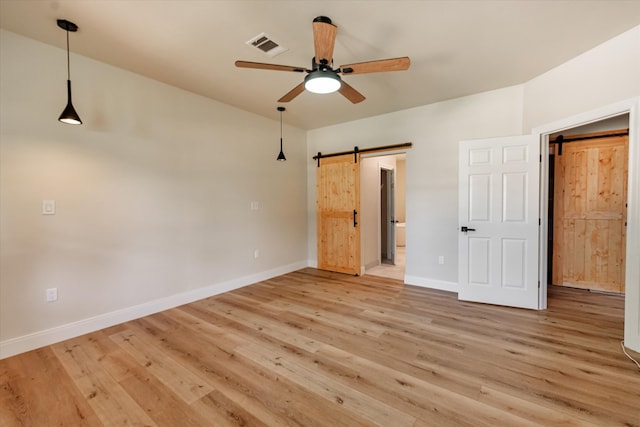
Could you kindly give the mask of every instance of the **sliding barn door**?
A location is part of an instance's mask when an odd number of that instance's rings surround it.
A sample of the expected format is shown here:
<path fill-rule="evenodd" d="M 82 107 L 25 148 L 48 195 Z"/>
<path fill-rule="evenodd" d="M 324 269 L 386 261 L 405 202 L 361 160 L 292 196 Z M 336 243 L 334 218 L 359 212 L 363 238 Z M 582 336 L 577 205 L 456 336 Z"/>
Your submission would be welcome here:
<path fill-rule="evenodd" d="M 534 309 L 538 309 L 539 187 L 539 140 L 531 135 L 461 142 L 459 156 L 459 298 L 463 300 Z"/>
<path fill-rule="evenodd" d="M 613 136 L 611 137 L 572 142 L 563 144 L 561 154 L 558 147 L 554 147 L 555 168 L 554 181 L 554 227 L 552 284 L 619 293 L 624 293 L 626 233 L 626 218 L 628 151 L 628 136 Z"/>
<path fill-rule="evenodd" d="M 360 176 L 358 155 L 348 154 L 339 156 L 320 158 L 320 165 L 317 169 L 317 214 L 318 268 L 326 270 L 356 275 L 360 274 L 360 227 L 359 222 Z"/>

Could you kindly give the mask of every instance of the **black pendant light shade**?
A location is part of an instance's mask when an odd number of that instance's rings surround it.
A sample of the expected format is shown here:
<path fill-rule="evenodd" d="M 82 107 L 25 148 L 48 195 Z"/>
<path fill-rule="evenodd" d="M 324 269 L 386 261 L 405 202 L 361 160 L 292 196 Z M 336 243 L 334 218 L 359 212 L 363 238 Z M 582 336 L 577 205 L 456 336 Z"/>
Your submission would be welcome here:
<path fill-rule="evenodd" d="M 69 124 L 82 124 L 82 121 L 73 106 L 72 101 L 69 56 L 69 32 L 76 32 L 78 28 L 77 25 L 67 20 L 59 19 L 56 24 L 61 28 L 66 31 L 67 51 L 67 69 L 68 73 L 67 86 L 67 94 L 68 96 L 67 105 L 58 119 L 61 122 Z"/>
<path fill-rule="evenodd" d="M 278 162 L 279 161 L 286 161 L 286 158 L 283 151 L 283 147 L 282 128 L 282 112 L 285 111 L 285 107 L 280 107 L 280 106 L 276 108 L 280 113 L 280 135 L 281 133 L 280 140 L 280 151 L 277 157 Z"/>
<path fill-rule="evenodd" d="M 71 81 L 67 80 L 68 101 L 66 106 L 58 120 L 65 123 L 70 124 L 82 124 L 82 122 L 74 107 L 72 103 L 71 92 Z"/>
<path fill-rule="evenodd" d="M 279 154 L 277 158 L 278 161 L 286 161 L 286 158 L 283 152 L 282 145 L 282 137 L 280 140 L 280 150 Z"/>

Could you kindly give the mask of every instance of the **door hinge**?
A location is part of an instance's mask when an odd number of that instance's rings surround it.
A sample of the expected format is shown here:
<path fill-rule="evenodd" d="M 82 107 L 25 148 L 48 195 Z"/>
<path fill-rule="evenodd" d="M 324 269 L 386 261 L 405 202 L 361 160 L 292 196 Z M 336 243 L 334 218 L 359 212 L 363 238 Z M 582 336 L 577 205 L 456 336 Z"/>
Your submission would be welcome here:
<path fill-rule="evenodd" d="M 540 154 L 539 159 L 540 164 L 542 161 L 542 154 Z"/>
<path fill-rule="evenodd" d="M 539 218 L 539 226 L 541 226 L 541 218 Z"/>

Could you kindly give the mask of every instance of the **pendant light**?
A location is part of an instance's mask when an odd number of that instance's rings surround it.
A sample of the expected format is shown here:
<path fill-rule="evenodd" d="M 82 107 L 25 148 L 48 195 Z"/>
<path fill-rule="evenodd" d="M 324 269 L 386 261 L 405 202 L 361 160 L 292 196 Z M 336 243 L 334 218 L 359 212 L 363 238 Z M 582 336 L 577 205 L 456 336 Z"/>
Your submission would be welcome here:
<path fill-rule="evenodd" d="M 67 69 L 68 73 L 67 86 L 67 92 L 68 98 L 67 105 L 58 119 L 60 122 L 77 125 L 82 124 L 82 121 L 76 111 L 72 104 L 70 73 L 69 44 L 69 32 L 76 32 L 78 28 L 77 25 L 69 21 L 62 19 L 58 19 L 57 24 L 59 27 L 66 31 L 67 53 Z"/>
<path fill-rule="evenodd" d="M 285 107 L 278 106 L 277 109 L 280 113 L 280 151 L 277 157 L 278 162 L 279 161 L 286 161 L 286 158 L 283 151 L 283 147 L 282 128 L 282 112 L 285 111 Z"/>

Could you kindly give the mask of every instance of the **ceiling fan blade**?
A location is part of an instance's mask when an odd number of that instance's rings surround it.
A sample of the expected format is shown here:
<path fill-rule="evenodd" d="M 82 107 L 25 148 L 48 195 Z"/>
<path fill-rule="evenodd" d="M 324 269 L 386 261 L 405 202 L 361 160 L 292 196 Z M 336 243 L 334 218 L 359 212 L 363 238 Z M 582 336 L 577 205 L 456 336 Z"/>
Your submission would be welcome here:
<path fill-rule="evenodd" d="M 359 92 L 342 80 L 341 85 L 341 89 L 340 87 L 339 92 L 353 103 L 355 104 L 364 101 L 366 98 Z"/>
<path fill-rule="evenodd" d="M 358 74 L 378 72 L 399 71 L 407 70 L 410 65 L 410 57 L 401 57 L 399 58 L 388 59 L 364 62 L 345 65 L 340 66 L 340 69 L 343 74 Z"/>
<path fill-rule="evenodd" d="M 314 19 L 313 25 L 315 57 L 316 63 L 320 64 L 322 60 L 326 60 L 326 64 L 332 65 L 334 47 L 335 43 L 337 28 L 336 26 L 332 24 L 329 18 L 320 16 Z"/>
<path fill-rule="evenodd" d="M 300 94 L 305 90 L 304 82 L 298 85 L 278 100 L 278 102 L 289 102 L 299 95 Z"/>
<path fill-rule="evenodd" d="M 300 67 L 289 66 L 283 65 L 263 63 L 244 61 L 239 61 L 235 62 L 236 67 L 243 68 L 263 69 L 270 70 L 283 71 L 304 72 L 310 70 Z"/>

